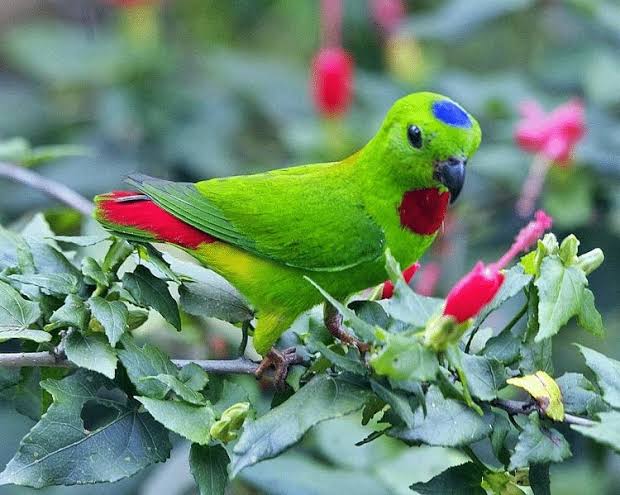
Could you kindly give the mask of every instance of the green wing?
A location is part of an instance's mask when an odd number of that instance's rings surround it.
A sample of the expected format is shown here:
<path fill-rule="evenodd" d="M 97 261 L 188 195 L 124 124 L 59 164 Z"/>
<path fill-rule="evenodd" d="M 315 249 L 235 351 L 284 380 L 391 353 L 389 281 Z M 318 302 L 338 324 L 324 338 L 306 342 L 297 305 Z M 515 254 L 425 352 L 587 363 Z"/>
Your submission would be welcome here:
<path fill-rule="evenodd" d="M 360 199 L 346 184 L 341 182 L 338 175 L 323 165 L 296 168 L 255 175 L 215 179 L 194 184 L 170 182 L 141 175 L 131 175 L 127 182 L 148 196 L 161 207 L 185 222 L 219 239 L 260 256 L 294 267 L 315 271 L 339 271 L 382 256 L 385 242 L 383 231 L 366 212 Z"/>

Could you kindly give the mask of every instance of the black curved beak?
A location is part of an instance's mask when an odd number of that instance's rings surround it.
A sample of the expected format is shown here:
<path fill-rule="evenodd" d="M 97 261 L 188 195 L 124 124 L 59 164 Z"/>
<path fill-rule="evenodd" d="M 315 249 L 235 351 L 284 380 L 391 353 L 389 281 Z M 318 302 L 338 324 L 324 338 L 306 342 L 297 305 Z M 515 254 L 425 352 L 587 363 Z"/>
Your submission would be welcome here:
<path fill-rule="evenodd" d="M 435 169 L 434 178 L 443 184 L 450 191 L 450 203 L 452 203 L 456 200 L 462 189 L 464 182 L 467 159 L 451 157 L 446 160 L 437 163 Z"/>

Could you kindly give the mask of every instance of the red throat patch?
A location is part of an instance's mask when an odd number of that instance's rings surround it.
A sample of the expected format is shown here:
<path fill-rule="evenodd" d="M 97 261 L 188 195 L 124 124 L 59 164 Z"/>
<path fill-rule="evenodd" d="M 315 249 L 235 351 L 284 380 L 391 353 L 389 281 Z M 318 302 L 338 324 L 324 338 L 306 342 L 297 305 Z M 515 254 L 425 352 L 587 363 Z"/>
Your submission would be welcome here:
<path fill-rule="evenodd" d="M 97 206 L 105 220 L 110 223 L 135 228 L 153 235 L 156 241 L 173 243 L 185 248 L 196 249 L 201 243 L 214 243 L 217 239 L 180 220 L 158 206 L 152 201 L 147 199 L 131 201 L 118 201 L 118 199 L 134 196 L 139 193 L 128 191 L 114 191 L 102 197 Z"/>
<path fill-rule="evenodd" d="M 406 192 L 399 207 L 400 221 L 401 225 L 406 228 L 417 234 L 424 235 L 434 234 L 441 226 L 445 217 L 450 197 L 450 192 L 440 192 L 435 188 L 428 188 L 416 190 Z"/>

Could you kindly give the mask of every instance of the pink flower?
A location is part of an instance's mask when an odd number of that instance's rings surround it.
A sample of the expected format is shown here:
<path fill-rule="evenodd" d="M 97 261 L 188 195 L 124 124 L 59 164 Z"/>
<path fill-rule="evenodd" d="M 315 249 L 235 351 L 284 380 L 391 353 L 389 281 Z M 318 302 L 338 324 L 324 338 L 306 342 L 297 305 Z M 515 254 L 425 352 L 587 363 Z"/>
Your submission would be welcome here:
<path fill-rule="evenodd" d="M 549 160 L 562 165 L 566 165 L 570 161 L 576 145 L 585 133 L 584 107 L 580 100 L 571 100 L 546 115 L 538 103 L 532 101 L 524 102 L 520 107 L 520 112 L 523 118 L 517 125 L 515 132 L 515 139 L 519 146 L 526 151 L 541 154 Z"/>
<path fill-rule="evenodd" d="M 391 280 L 387 280 L 383 285 L 381 299 L 388 299 L 392 297 L 394 292 L 394 285 Z M 405 269 L 402 273 L 404 280 L 408 284 L 418 269 L 420 265 L 419 263 L 414 263 L 414 264 Z"/>
<path fill-rule="evenodd" d="M 421 272 L 416 279 L 415 292 L 424 296 L 432 296 L 435 292 L 436 287 L 441 275 L 441 266 L 439 262 L 432 261 L 425 264 Z"/>
<path fill-rule="evenodd" d="M 352 100 L 354 64 L 352 57 L 343 49 L 339 47 L 324 48 L 319 51 L 312 62 L 312 94 L 315 105 L 320 113 L 327 117 L 337 116 L 346 112 Z"/>
<path fill-rule="evenodd" d="M 512 245 L 504 255 L 496 262 L 486 266 L 479 260 L 472 270 L 455 284 L 446 297 L 446 302 L 443 314 L 447 316 L 453 316 L 459 324 L 478 314 L 482 308 L 491 301 L 499 290 L 504 280 L 504 276 L 501 271 L 517 254 L 530 248 L 552 225 L 552 218 L 544 212 L 539 210 L 535 215 L 535 219 L 528 223 L 517 235 Z"/>
<path fill-rule="evenodd" d="M 376 24 L 386 33 L 392 33 L 402 22 L 406 14 L 406 8 L 403 0 L 370 0 L 370 8 L 372 17 Z"/>

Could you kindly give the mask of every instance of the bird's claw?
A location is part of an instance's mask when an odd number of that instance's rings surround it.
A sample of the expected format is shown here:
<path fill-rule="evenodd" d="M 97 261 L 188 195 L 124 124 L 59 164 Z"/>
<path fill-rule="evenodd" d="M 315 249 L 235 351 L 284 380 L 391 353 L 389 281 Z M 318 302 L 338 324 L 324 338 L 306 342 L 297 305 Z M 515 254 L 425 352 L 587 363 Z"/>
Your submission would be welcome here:
<path fill-rule="evenodd" d="M 295 346 L 280 350 L 274 347 L 268 353 L 261 362 L 255 372 L 256 379 L 260 379 L 267 369 L 273 367 L 274 371 L 274 384 L 278 390 L 282 390 L 285 385 L 285 381 L 288 374 L 289 367 L 292 365 L 300 362 L 300 357 L 297 355 Z"/>
<path fill-rule="evenodd" d="M 336 338 L 346 345 L 352 345 L 356 347 L 362 355 L 370 350 L 370 345 L 360 340 L 351 334 L 344 328 L 342 315 L 330 304 L 326 304 L 324 318 L 324 323 L 329 332 Z"/>

